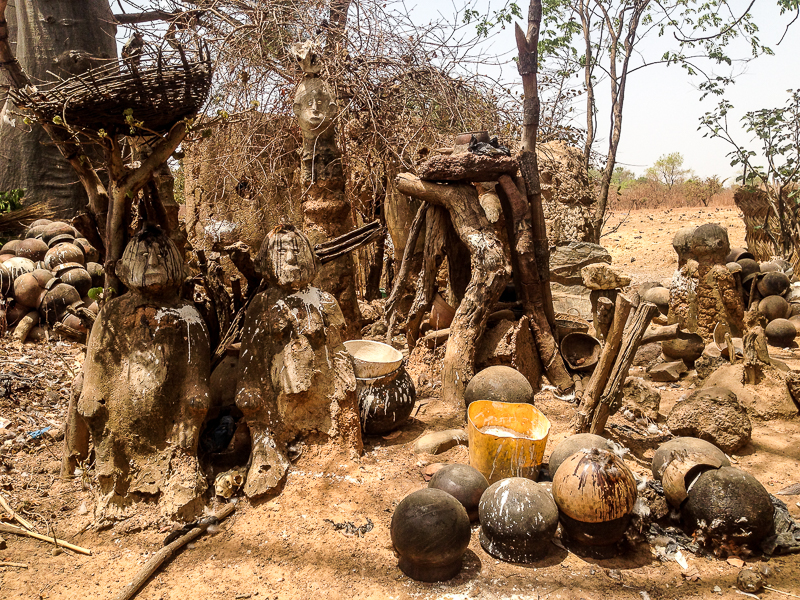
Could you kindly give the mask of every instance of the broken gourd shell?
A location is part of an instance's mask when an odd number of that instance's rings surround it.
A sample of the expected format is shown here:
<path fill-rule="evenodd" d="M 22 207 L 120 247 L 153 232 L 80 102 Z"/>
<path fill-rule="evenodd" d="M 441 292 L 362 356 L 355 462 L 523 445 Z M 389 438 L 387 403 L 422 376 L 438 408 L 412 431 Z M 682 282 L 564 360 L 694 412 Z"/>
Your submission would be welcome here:
<path fill-rule="evenodd" d="M 701 454 L 710 460 L 719 461 L 722 466 L 730 466 L 730 462 L 725 453 L 713 444 L 707 441 L 692 437 L 677 437 L 662 444 L 655 452 L 652 461 L 651 468 L 653 475 L 656 480 L 661 481 L 661 476 L 666 465 L 671 459 L 674 453 L 681 451 L 697 454 Z"/>
<path fill-rule="evenodd" d="M 558 469 L 553 479 L 553 496 L 560 511 L 562 528 L 568 538 L 580 543 L 591 545 L 610 545 L 620 540 L 626 529 L 637 497 L 637 487 L 632 473 L 618 457 L 610 451 L 594 448 L 586 452 L 580 451 L 566 459 Z"/>
<path fill-rule="evenodd" d="M 679 508 L 688 495 L 688 491 L 696 478 L 705 471 L 720 468 L 723 464 L 719 458 L 708 454 L 681 450 L 677 450 L 672 452 L 664 466 L 662 473 L 661 480 L 666 500 L 675 508 Z"/>

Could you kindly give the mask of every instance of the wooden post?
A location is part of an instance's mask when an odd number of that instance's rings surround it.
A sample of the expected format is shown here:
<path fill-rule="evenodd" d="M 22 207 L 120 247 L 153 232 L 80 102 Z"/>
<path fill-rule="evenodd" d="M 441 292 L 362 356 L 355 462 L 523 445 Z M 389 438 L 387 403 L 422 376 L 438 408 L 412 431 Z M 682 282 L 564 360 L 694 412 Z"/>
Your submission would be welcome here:
<path fill-rule="evenodd" d="M 590 432 L 597 435 L 602 433 L 610 413 L 611 405 L 627 379 L 628 373 L 643 336 L 653 317 L 659 312 L 657 307 L 649 302 L 642 302 L 636 312 L 632 322 L 624 337 L 617 357 L 605 388 L 600 398 L 600 402 L 593 416 Z"/>
<path fill-rule="evenodd" d="M 619 352 L 625 327 L 632 305 L 630 300 L 622 294 L 618 294 L 615 307 L 614 316 L 600 359 L 591 377 L 582 399 L 572 427 L 572 433 L 584 433 L 588 432 L 593 416 L 596 407 L 604 390 L 616 358 Z"/>

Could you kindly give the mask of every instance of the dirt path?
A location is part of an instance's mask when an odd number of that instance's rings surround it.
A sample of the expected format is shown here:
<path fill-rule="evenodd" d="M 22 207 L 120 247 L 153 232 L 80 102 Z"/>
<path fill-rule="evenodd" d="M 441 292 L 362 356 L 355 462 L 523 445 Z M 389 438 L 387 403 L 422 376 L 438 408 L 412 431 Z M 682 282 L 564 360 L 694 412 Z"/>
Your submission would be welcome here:
<path fill-rule="evenodd" d="M 232 599 L 240 598 L 285 600 L 332 599 L 587 599 L 741 599 L 733 587 L 739 568 L 722 560 L 689 556 L 687 572 L 674 562 L 661 563 L 646 544 L 638 544 L 619 558 L 604 560 L 583 558 L 552 544 L 547 558 L 530 566 L 499 562 L 481 550 L 476 527 L 461 574 L 447 583 L 427 584 L 411 581 L 398 570 L 388 531 L 394 507 L 405 495 L 426 485 L 422 472 L 429 462 L 469 462 L 465 447 L 457 447 L 438 457 L 421 457 L 412 453 L 413 440 L 426 431 L 463 426 L 463 415 L 445 413 L 434 398 L 427 400 L 396 439 L 368 438 L 360 464 L 322 449 L 306 449 L 291 472 L 281 495 L 253 507 L 244 499 L 218 535 L 203 537 L 153 577 L 137 597 L 143 600 Z M 65 552 L 54 555 L 50 544 L 4 534 L 7 548 L 0 550 L 0 561 L 28 563 L 28 570 L 0 567 L 0 599 L 108 599 L 134 576 L 151 554 L 158 550 L 172 523 L 132 519 L 104 532 L 91 529 L 93 502 L 91 479 L 63 481 L 58 478 L 59 443 L 27 442 L 21 447 L 14 439 L 1 450 L 0 491 L 45 531 L 48 522 L 59 536 L 94 550 L 90 557 Z M 17 379 L 0 379 L 0 414 L 16 431 L 25 432 L 63 421 L 71 378 L 67 367 L 74 370 L 82 349 L 71 345 L 26 346 L 24 361 L 5 338 L 0 345 L 1 374 L 13 373 Z M 634 266 L 637 280 L 671 276 L 673 228 L 701 220 L 689 211 L 673 211 L 635 215 L 607 243 L 616 263 Z M 800 480 L 800 421 L 756 422 L 752 442 L 734 461 L 757 477 L 772 493 Z M 565 435 L 575 407 L 545 392 L 537 396 L 537 405 L 553 423 L 546 456 Z M 800 595 L 799 556 L 772 558 L 770 586 Z M 643 436 L 627 464 L 643 476 L 656 443 Z M 374 528 L 362 537 L 347 536 L 327 522 L 373 523 Z M 676 387 L 663 386 L 664 410 L 694 384 L 691 377 Z M 800 496 L 783 496 L 795 518 L 800 518 Z M 734 211 L 709 211 L 709 216 L 724 223 L 736 217 Z M 789 597 L 766 591 L 762 598 L 784 599 Z M 610 423 L 624 424 L 616 415 Z M 635 263 L 623 262 L 633 254 Z"/>

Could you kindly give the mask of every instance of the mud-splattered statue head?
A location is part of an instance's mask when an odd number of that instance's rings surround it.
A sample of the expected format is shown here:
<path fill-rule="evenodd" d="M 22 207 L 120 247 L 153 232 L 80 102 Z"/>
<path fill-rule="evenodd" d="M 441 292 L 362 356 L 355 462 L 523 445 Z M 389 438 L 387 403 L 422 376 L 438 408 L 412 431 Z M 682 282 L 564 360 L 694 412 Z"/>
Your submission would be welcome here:
<path fill-rule="evenodd" d="M 327 132 L 333 133 L 332 127 L 337 111 L 337 107 L 325 83 L 320 78 L 310 78 L 303 81 L 298 88 L 294 100 L 293 110 L 298 119 L 300 127 L 304 135 L 318 136 Z"/>
<path fill-rule="evenodd" d="M 304 234 L 291 225 L 280 225 L 270 232 L 262 245 L 259 255 L 259 259 L 262 272 L 270 282 L 280 287 L 295 290 L 303 288 L 312 282 L 318 270 L 318 260 L 308 239 Z"/>
<path fill-rule="evenodd" d="M 698 261 L 713 264 L 725 264 L 725 258 L 730 251 L 730 245 L 727 230 L 718 224 L 710 223 L 699 226 L 695 229 L 690 239 L 690 250 L 693 255 L 697 257 Z"/>
<path fill-rule="evenodd" d="M 116 273 L 122 283 L 128 288 L 139 292 L 145 295 L 160 296 L 176 292 L 181 286 L 184 274 L 182 257 L 174 243 L 157 225 L 145 224 L 141 230 L 131 239 L 116 267 Z"/>

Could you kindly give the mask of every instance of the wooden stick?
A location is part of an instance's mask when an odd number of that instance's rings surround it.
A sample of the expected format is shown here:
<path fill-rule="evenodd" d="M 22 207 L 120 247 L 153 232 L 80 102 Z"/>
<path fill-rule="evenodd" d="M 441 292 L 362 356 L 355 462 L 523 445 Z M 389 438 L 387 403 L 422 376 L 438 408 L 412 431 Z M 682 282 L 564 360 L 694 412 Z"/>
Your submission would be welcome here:
<path fill-rule="evenodd" d="M 22 525 L 26 529 L 30 531 L 36 531 L 36 528 L 29 522 L 23 518 L 17 513 L 12 509 L 5 499 L 1 493 L 0 495 L 0 504 L 12 518 Z"/>
<path fill-rule="evenodd" d="M 642 302 L 636 312 L 630 327 L 626 332 L 609 378 L 593 416 L 590 432 L 599 436 L 603 431 L 611 410 L 611 405 L 627 379 L 628 373 L 643 336 L 653 317 L 659 312 L 657 307 L 649 302 Z"/>
<path fill-rule="evenodd" d="M 86 555 L 91 555 L 92 551 L 70 543 L 63 540 L 40 534 L 10 525 L 4 524 L 0 524 L 0 533 L 7 533 L 30 537 L 36 539 L 49 542 L 54 542 L 59 546 L 63 547 L 78 553 Z"/>
<path fill-rule="evenodd" d="M 641 341 L 641 345 L 645 345 L 650 343 L 659 342 L 675 339 L 680 336 L 681 333 L 678 322 L 674 324 L 658 327 L 645 333 Z"/>
<path fill-rule="evenodd" d="M 182 547 L 202 535 L 207 530 L 208 524 L 199 524 L 186 534 L 159 550 L 139 571 L 132 582 L 126 585 L 112 600 L 131 600 L 161 565 L 168 560 Z M 216 516 L 219 521 L 225 520 L 235 509 L 235 504 L 227 504 Z"/>
<path fill-rule="evenodd" d="M 765 585 L 764 589 L 772 591 L 781 594 L 795 598 L 800 598 L 800 595 L 793 594 L 788 592 L 782 591 L 773 587 Z"/>
<path fill-rule="evenodd" d="M 394 286 L 385 304 L 385 319 L 391 319 L 387 338 L 391 339 L 394 313 L 396 306 L 405 290 L 410 274 L 412 258 L 414 255 L 418 239 L 424 225 L 428 202 L 422 201 L 418 210 L 412 223 L 405 247 L 402 261 L 397 275 L 395 279 Z"/>
<path fill-rule="evenodd" d="M 595 409 L 600 399 L 601 394 L 604 389 L 620 348 L 625 326 L 632 306 L 630 300 L 622 294 L 618 294 L 614 312 L 614 318 L 611 326 L 599 361 L 584 392 L 572 429 L 572 433 L 587 433 L 592 421 Z"/>
<path fill-rule="evenodd" d="M 7 562 L 0 562 L 0 567 L 15 567 L 28 569 L 28 565 L 23 563 Z"/>
<path fill-rule="evenodd" d="M 728 356 L 730 364 L 735 364 L 736 360 L 736 353 L 735 348 L 730 334 L 729 332 L 725 334 L 725 342 L 728 352 L 729 356 Z"/>

